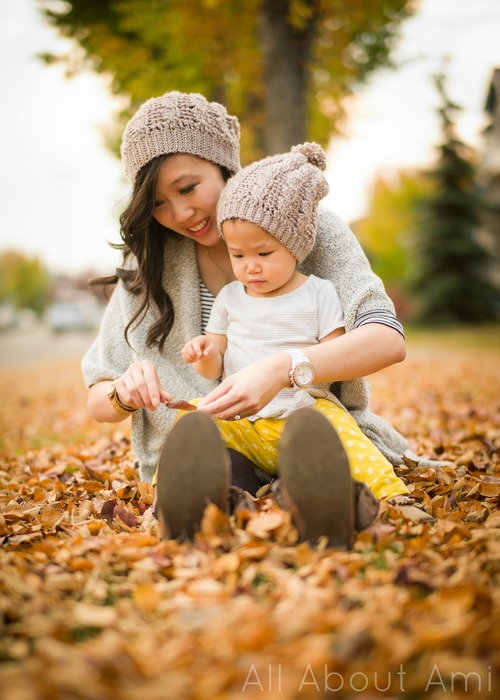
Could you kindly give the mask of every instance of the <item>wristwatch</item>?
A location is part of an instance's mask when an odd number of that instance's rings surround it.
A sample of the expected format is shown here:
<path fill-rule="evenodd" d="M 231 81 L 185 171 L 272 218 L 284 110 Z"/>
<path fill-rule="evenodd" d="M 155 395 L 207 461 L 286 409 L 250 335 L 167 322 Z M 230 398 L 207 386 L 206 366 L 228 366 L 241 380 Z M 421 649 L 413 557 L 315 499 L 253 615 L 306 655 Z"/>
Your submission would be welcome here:
<path fill-rule="evenodd" d="M 315 375 L 315 371 L 313 366 L 303 352 L 297 349 L 293 349 L 291 350 L 287 350 L 291 357 L 291 367 L 289 375 L 291 388 L 297 388 L 302 389 L 310 387 L 313 383 Z"/>
<path fill-rule="evenodd" d="M 110 390 L 108 394 L 108 398 L 110 402 L 112 407 L 116 413 L 123 415 L 128 415 L 133 413 L 139 409 L 130 407 L 122 403 L 117 393 L 115 382 L 111 384 Z"/>

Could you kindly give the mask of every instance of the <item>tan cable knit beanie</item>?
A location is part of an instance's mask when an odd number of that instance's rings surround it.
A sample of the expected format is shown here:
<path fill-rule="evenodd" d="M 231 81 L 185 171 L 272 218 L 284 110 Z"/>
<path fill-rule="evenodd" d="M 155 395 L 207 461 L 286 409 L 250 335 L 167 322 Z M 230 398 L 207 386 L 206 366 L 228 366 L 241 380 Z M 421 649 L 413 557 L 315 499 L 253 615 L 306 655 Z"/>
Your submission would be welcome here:
<path fill-rule="evenodd" d="M 326 157 L 322 147 L 315 143 L 305 143 L 293 147 L 289 153 L 272 156 L 254 163 L 240 171 L 228 181 L 219 199 L 217 210 L 217 223 L 222 236 L 221 224 L 227 219 L 242 219 L 257 224 L 271 234 L 293 254 L 300 263 L 314 247 L 317 222 L 317 203 L 329 192 L 329 187 L 322 173 L 326 167 Z"/>
<path fill-rule="evenodd" d="M 201 94 L 172 91 L 161 96 L 147 100 L 130 120 L 124 131 L 121 148 L 121 154 L 127 179 L 133 184 L 140 169 L 151 160 L 160 155 L 172 153 L 186 153 L 198 156 L 228 169 L 232 175 L 239 170 L 240 129 L 238 119 L 228 114 L 224 106 L 215 102 L 209 102 Z"/>

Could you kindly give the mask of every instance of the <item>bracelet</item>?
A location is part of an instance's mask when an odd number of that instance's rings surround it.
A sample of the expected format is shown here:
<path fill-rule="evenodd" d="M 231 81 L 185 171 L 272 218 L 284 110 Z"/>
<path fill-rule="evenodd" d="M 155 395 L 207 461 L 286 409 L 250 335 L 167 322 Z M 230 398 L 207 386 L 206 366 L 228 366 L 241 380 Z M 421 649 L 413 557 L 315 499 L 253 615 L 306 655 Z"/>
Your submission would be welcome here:
<path fill-rule="evenodd" d="M 122 403 L 117 393 L 115 382 L 111 384 L 110 390 L 108 394 L 108 398 L 115 412 L 121 415 L 128 415 L 133 413 L 138 410 Z"/>

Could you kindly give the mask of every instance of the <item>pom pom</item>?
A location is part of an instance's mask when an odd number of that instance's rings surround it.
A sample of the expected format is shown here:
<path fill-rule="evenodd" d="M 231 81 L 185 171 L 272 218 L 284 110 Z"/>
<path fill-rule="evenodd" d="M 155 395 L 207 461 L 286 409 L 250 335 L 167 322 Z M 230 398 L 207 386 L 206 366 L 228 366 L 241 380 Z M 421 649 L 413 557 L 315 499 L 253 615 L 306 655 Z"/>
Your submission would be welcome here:
<path fill-rule="evenodd" d="M 318 144 L 314 142 L 306 142 L 306 143 L 294 146 L 291 150 L 295 153 L 300 153 L 305 156 L 308 161 L 309 162 L 317 167 L 322 171 L 326 171 L 326 155 L 322 147 Z"/>

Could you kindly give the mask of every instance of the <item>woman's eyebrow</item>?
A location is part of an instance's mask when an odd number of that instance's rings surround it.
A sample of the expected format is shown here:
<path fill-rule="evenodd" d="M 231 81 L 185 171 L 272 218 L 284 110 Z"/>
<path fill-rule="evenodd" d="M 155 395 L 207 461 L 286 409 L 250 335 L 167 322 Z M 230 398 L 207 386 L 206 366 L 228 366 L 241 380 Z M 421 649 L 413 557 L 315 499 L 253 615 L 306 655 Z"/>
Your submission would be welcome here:
<path fill-rule="evenodd" d="M 178 185 L 178 184 L 184 180 L 189 180 L 196 177 L 198 175 L 189 173 L 185 173 L 180 175 L 172 181 L 169 184 L 170 187 Z"/>

